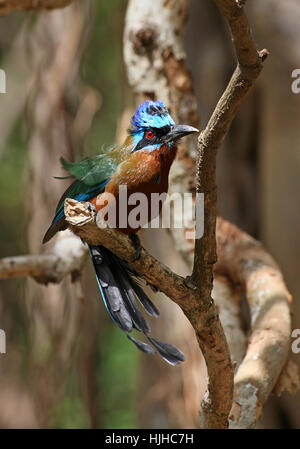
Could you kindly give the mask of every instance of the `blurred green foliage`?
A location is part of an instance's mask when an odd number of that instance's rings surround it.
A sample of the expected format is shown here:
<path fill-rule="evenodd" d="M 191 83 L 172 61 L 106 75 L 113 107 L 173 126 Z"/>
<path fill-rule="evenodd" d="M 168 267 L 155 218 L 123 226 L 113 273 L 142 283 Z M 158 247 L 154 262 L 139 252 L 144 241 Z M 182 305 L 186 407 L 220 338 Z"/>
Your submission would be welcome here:
<path fill-rule="evenodd" d="M 6 237 L 1 242 L 1 254 L 7 256 L 18 254 L 24 247 L 24 241 L 21 236 L 24 236 L 25 228 L 23 217 L 24 210 L 22 206 L 24 178 L 24 174 L 28 171 L 28 161 L 26 147 L 26 143 L 22 140 L 21 125 L 19 120 L 17 124 L 13 129 L 11 135 L 6 143 L 1 156 L 0 171 L 0 204 L 1 210 L 6 212 L 1 214 L 0 225 L 0 234 Z"/>
<path fill-rule="evenodd" d="M 124 17 L 127 1 L 123 0 L 113 0 L 108 2 L 104 0 L 94 2 L 94 7 L 91 16 L 92 25 L 89 44 L 83 58 L 82 73 L 83 79 L 89 84 L 97 88 L 101 94 L 103 103 L 101 109 L 96 115 L 91 128 L 85 140 L 84 150 L 85 154 L 91 154 L 100 153 L 102 145 L 109 145 L 114 144 L 117 121 L 120 115 L 122 108 L 125 77 L 122 54 L 122 48 Z"/>
<path fill-rule="evenodd" d="M 104 428 L 135 428 L 138 426 L 137 413 L 137 406 L 136 402 L 137 398 L 138 374 L 138 362 L 139 354 L 135 347 L 125 338 L 124 334 L 114 327 L 110 326 L 109 330 L 106 334 L 106 341 L 99 342 L 102 363 L 98 365 L 98 380 L 102 398 L 101 405 L 103 413 L 102 420 Z"/>

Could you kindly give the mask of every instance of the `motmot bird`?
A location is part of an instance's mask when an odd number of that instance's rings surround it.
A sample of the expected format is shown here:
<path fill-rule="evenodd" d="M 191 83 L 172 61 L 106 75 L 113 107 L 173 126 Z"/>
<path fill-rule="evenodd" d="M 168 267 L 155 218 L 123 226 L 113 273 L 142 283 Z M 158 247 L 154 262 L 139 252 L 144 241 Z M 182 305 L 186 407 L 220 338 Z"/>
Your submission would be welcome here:
<path fill-rule="evenodd" d="M 168 192 L 168 180 L 170 168 L 176 156 L 177 148 L 176 144 L 180 138 L 199 131 L 194 127 L 175 124 L 166 107 L 161 101 L 153 101 L 147 100 L 139 106 L 132 118 L 127 137 L 123 145 L 114 148 L 108 152 L 76 162 L 68 162 L 61 157 L 62 167 L 75 179 L 62 196 L 57 206 L 54 218 L 43 239 L 43 243 L 47 242 L 58 232 L 67 228 L 64 212 L 64 203 L 66 198 L 70 198 L 80 201 L 91 202 L 99 212 L 105 203 L 106 194 L 112 194 L 118 204 L 119 198 L 119 186 L 127 186 L 127 198 L 130 194 L 139 192 L 145 194 L 151 206 L 151 193 L 159 194 Z M 150 326 L 137 304 L 137 298 L 149 315 L 157 317 L 160 313 L 143 290 L 137 274 L 129 265 L 103 246 L 95 246 L 89 245 L 89 250 L 96 274 L 100 292 L 107 310 L 112 320 L 124 331 L 129 339 L 142 351 L 148 353 L 159 353 L 163 359 L 172 365 L 176 365 L 185 360 L 184 354 L 174 346 L 156 339 L 150 336 Z M 119 217 L 117 217 L 116 224 L 118 232 L 127 232 L 131 237 L 136 249 L 136 258 L 140 253 L 140 243 L 136 234 L 139 227 L 134 228 L 128 225 L 124 228 L 119 227 Z M 133 329 L 142 332 L 145 336 L 148 342 L 146 343 L 137 339 L 130 334 Z M 151 219 L 155 217 L 149 209 Z"/>

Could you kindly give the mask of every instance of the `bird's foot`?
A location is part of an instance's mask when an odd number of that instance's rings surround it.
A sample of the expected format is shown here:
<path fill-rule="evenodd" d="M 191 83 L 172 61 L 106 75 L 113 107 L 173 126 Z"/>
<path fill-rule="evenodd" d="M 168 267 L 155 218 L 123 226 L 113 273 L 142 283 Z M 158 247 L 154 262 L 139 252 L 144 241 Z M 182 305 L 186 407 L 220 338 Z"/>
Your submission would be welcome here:
<path fill-rule="evenodd" d="M 135 256 L 134 261 L 138 260 L 140 258 L 141 252 L 141 245 L 140 240 L 137 234 L 130 234 L 130 238 L 132 242 L 135 249 Z"/>

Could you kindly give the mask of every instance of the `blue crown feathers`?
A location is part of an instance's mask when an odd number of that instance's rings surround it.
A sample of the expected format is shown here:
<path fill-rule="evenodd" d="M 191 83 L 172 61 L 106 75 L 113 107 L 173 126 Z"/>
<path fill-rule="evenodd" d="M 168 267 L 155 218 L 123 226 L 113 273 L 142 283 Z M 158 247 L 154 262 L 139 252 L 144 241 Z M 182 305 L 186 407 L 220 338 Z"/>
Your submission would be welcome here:
<path fill-rule="evenodd" d="M 137 132 L 142 128 L 146 128 L 150 127 L 159 128 L 169 125 L 174 125 L 175 123 L 169 114 L 168 110 L 165 106 L 160 100 L 154 101 L 147 100 L 139 106 L 132 118 L 131 122 L 132 128 L 131 132 Z"/>

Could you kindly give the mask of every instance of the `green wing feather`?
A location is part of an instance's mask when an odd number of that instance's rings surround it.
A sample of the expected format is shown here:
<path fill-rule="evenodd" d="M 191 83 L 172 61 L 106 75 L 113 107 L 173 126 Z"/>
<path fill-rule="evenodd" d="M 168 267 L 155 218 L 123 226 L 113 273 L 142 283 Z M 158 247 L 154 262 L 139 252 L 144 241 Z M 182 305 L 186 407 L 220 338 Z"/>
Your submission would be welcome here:
<path fill-rule="evenodd" d="M 111 177 L 115 172 L 118 166 L 118 162 L 117 159 L 105 154 L 102 154 L 91 158 L 88 158 L 78 162 L 67 162 L 62 156 L 60 159 L 64 169 L 66 170 L 76 178 L 81 181 L 88 186 L 92 186 L 100 183 Z"/>
<path fill-rule="evenodd" d="M 133 145 L 132 137 L 131 136 L 127 138 L 124 144 L 118 147 L 111 147 L 109 151 L 95 156 L 87 158 L 77 162 L 68 162 L 62 157 L 60 158 L 63 168 L 80 181 L 89 186 L 93 186 L 103 182 L 111 177 L 116 171 L 119 165 L 131 152 Z"/>
<path fill-rule="evenodd" d="M 63 168 L 71 174 L 76 179 L 68 188 L 61 198 L 56 209 L 56 213 L 62 208 L 65 198 L 70 197 L 76 199 L 77 195 L 82 196 L 92 194 L 102 190 L 100 186 L 110 179 L 117 169 L 120 161 L 120 153 L 117 148 L 108 153 L 104 153 L 93 157 L 87 158 L 77 162 L 68 162 L 62 157 L 60 158 Z"/>

